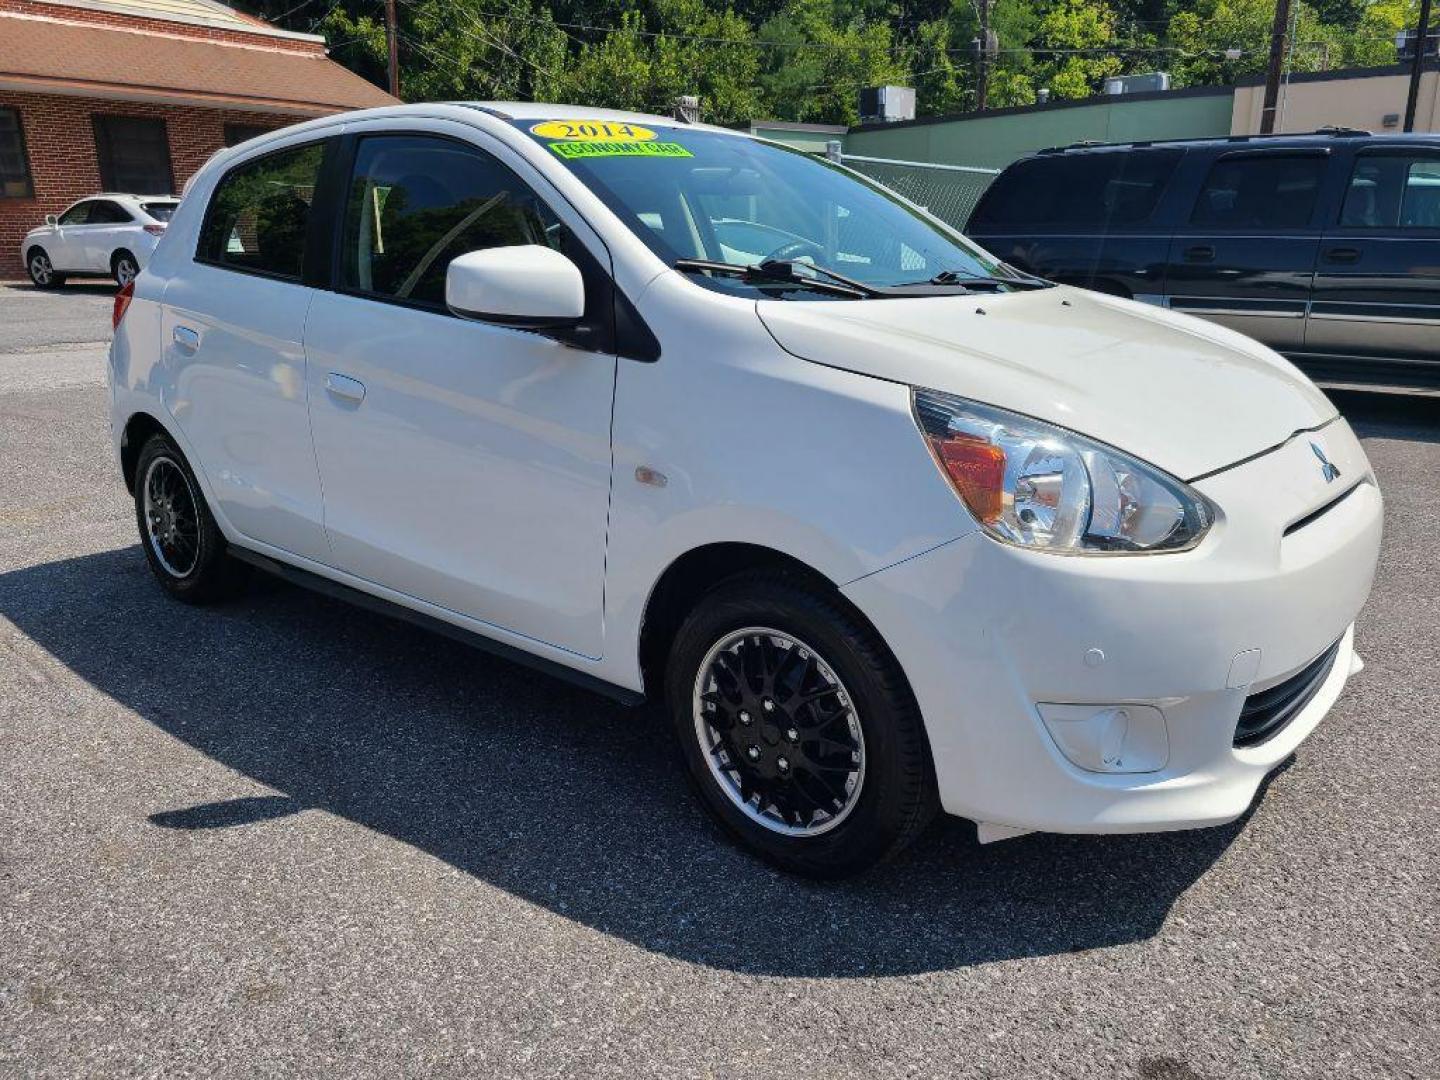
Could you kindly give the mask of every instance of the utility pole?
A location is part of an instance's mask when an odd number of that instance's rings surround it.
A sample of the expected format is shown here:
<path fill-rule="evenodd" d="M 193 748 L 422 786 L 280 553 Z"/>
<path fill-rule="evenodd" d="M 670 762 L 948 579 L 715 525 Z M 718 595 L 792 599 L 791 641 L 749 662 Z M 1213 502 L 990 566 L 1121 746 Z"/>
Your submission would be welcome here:
<path fill-rule="evenodd" d="M 1406 110 L 1403 130 L 1408 133 L 1413 131 L 1418 97 L 1428 41 L 1431 0 L 1421 0 L 1415 49 L 1410 76 Z"/>
<path fill-rule="evenodd" d="M 1260 134 L 1270 134 L 1274 132 L 1279 90 L 1289 34 L 1291 0 L 1277 0 L 1275 15 L 1272 27 L 1269 61 L 1266 76 L 1264 98 L 1260 120 Z"/>
<path fill-rule="evenodd" d="M 396 98 L 400 98 L 396 14 L 396 0 L 386 0 L 385 7 L 387 51 L 388 57 L 388 85 L 389 93 Z"/>
<path fill-rule="evenodd" d="M 979 0 L 979 37 L 977 43 L 977 66 L 976 111 L 986 111 L 988 94 L 989 24 L 991 0 Z"/>

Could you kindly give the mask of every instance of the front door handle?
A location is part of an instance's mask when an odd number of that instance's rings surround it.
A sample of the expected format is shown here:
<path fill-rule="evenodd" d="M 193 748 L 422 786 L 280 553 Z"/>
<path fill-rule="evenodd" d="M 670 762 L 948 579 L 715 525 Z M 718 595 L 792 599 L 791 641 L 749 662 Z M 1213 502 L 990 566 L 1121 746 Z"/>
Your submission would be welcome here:
<path fill-rule="evenodd" d="M 1361 252 L 1358 248 L 1350 247 L 1339 247 L 1328 249 L 1325 253 L 1326 261 L 1338 263 L 1355 263 L 1360 260 Z"/>
<path fill-rule="evenodd" d="M 172 339 L 177 347 L 188 353 L 193 353 L 198 350 L 200 342 L 200 334 L 195 329 L 181 325 L 175 325 L 172 332 Z"/>
<path fill-rule="evenodd" d="M 331 372 L 326 375 L 325 386 L 328 392 L 337 397 L 355 404 L 362 402 L 366 393 L 366 389 L 363 383 L 351 377 L 335 372 Z"/>
<path fill-rule="evenodd" d="M 1184 257 L 1187 262 L 1209 262 L 1214 260 L 1216 253 L 1215 248 L 1210 245 L 1195 245 L 1184 250 Z"/>

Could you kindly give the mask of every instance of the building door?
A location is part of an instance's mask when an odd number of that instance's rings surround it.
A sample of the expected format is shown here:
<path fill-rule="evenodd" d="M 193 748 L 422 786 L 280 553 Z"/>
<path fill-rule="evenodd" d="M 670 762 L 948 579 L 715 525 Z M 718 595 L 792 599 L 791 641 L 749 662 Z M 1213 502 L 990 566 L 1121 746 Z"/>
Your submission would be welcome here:
<path fill-rule="evenodd" d="M 1440 149 L 1391 145 L 1357 153 L 1338 221 L 1324 232 L 1316 274 L 1314 301 L 1306 329 L 1305 353 L 1407 362 L 1440 360 Z"/>
<path fill-rule="evenodd" d="M 1316 217 L 1319 195 L 1329 159 L 1324 152 L 1249 149 L 1223 154 L 1211 167 L 1186 224 L 1171 239 L 1166 280 L 1168 306 L 1232 327 L 1282 352 L 1301 348 L 1319 241 Z"/>

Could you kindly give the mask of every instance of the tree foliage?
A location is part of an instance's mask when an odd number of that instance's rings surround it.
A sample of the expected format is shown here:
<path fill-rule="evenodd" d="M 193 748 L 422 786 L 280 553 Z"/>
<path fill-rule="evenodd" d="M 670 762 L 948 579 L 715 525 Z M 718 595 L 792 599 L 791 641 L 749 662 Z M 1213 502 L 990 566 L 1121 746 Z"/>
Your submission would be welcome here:
<path fill-rule="evenodd" d="M 979 0 L 528 0 L 397 0 L 403 96 L 409 99 L 532 99 L 665 112 L 678 95 L 698 94 L 706 121 L 734 125 L 758 117 L 821 122 L 852 122 L 858 119 L 858 89 L 895 83 L 916 87 L 920 114 L 960 112 L 975 106 Z M 1029 104 L 1043 87 L 1057 98 L 1088 97 L 1112 74 L 1169 70 L 1177 86 L 1228 83 L 1265 70 L 1275 0 L 991 0 L 990 21 L 1000 49 L 990 60 L 989 107 Z M 1394 63 L 1396 31 L 1414 24 L 1419 0 L 1295 0 L 1294 71 Z M 385 83 L 384 0 L 241 0 L 242 6 L 288 29 L 325 34 L 334 58 L 377 83 Z"/>

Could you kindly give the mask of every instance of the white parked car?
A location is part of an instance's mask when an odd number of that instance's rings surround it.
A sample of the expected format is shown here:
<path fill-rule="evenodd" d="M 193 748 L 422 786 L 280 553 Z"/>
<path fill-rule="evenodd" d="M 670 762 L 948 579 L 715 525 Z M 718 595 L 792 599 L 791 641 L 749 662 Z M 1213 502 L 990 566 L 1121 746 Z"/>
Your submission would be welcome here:
<path fill-rule="evenodd" d="M 146 196 L 107 193 L 82 199 L 58 215 L 47 215 L 45 224 L 27 233 L 20 245 L 21 258 L 33 283 L 40 288 L 57 287 L 72 275 L 103 275 L 112 277 L 124 287 L 144 268 L 180 202 L 174 196 Z"/>
<path fill-rule="evenodd" d="M 150 567 L 173 597 L 198 604 L 230 595 L 252 565 L 428 624 L 626 700 L 663 702 L 705 805 L 743 843 L 782 866 L 821 877 L 855 872 L 900 849 L 939 808 L 975 821 L 985 842 L 1033 830 L 1098 834 L 1218 825 L 1244 813 L 1264 778 L 1315 728 L 1358 666 L 1352 627 L 1370 589 L 1381 537 L 1381 493 L 1357 438 L 1322 393 L 1274 352 L 1212 323 L 1031 278 L 1007 268 L 922 211 L 826 161 L 730 131 L 633 114 L 503 103 L 414 105 L 332 117 L 289 128 L 216 157 L 197 177 L 147 270 L 117 298 L 112 364 L 114 440 Z"/>

